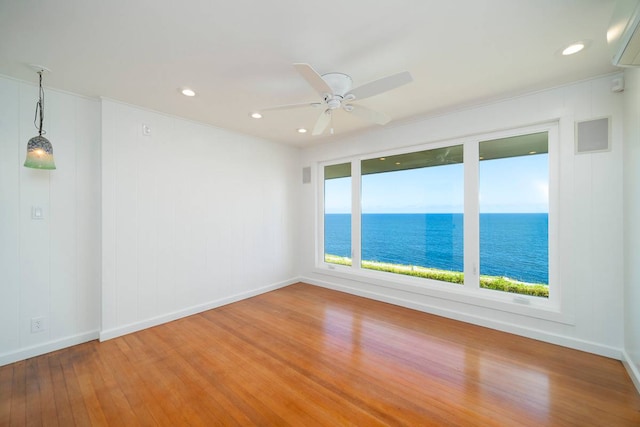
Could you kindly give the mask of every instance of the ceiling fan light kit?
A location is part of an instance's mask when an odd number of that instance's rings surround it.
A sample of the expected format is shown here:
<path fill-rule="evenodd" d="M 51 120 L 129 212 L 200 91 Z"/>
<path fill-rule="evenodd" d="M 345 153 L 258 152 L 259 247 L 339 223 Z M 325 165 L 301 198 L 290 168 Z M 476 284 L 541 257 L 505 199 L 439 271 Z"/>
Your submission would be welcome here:
<path fill-rule="evenodd" d="M 341 109 L 361 119 L 381 125 L 387 124 L 391 119 L 388 115 L 353 103 L 357 101 L 383 93 L 409 83 L 413 80 L 410 73 L 406 71 L 382 78 L 352 89 L 353 81 L 349 75 L 343 73 L 333 72 L 320 75 L 307 63 L 294 63 L 294 67 L 298 72 L 320 96 L 322 101 L 318 102 L 284 105 L 266 108 L 260 111 L 285 110 L 303 108 L 323 108 L 316 122 L 312 132 L 315 136 L 323 134 L 330 125 L 333 112 Z M 333 126 L 330 133 L 333 134 Z"/>

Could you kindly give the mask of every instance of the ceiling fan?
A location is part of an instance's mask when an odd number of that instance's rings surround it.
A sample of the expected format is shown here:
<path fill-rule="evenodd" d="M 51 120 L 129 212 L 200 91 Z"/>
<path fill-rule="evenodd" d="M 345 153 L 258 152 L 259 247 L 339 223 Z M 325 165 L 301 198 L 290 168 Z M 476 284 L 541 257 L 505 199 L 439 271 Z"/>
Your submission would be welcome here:
<path fill-rule="evenodd" d="M 309 84 L 321 97 L 321 101 L 317 102 L 283 105 L 263 109 L 262 111 L 291 109 L 312 107 L 322 109 L 311 134 L 316 135 L 322 135 L 329 126 L 333 112 L 341 109 L 362 119 L 381 125 L 387 124 L 391 119 L 388 115 L 353 103 L 356 101 L 374 96 L 391 90 L 413 81 L 411 74 L 407 71 L 402 72 L 382 78 L 352 89 L 352 79 L 348 74 L 334 72 L 320 75 L 307 63 L 294 63 L 294 67 Z"/>

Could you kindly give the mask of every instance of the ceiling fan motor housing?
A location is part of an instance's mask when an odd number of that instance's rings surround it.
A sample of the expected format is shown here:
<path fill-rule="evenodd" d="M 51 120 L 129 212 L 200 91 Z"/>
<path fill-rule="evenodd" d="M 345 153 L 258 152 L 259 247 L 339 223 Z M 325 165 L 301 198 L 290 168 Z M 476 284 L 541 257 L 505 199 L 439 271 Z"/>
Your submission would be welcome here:
<path fill-rule="evenodd" d="M 328 73 L 321 76 L 324 81 L 331 87 L 333 91 L 333 95 L 340 96 L 342 99 L 348 91 L 350 91 L 352 87 L 352 80 L 350 76 L 342 73 Z"/>

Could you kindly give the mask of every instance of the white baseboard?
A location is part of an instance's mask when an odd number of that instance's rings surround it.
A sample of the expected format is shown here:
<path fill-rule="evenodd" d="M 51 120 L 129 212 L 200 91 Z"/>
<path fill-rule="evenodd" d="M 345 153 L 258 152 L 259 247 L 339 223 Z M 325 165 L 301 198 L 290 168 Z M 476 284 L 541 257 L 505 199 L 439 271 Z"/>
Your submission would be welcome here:
<path fill-rule="evenodd" d="M 298 282 L 300 278 L 293 278 L 291 279 L 227 297 L 183 309 L 162 315 L 110 329 L 100 331 L 99 338 L 101 342 L 121 336 L 166 323 L 185 317 L 229 304 L 281 288 Z"/>
<path fill-rule="evenodd" d="M 615 359 L 622 360 L 622 349 L 604 345 L 597 343 L 533 329 L 495 320 L 488 318 L 448 309 L 444 309 L 436 306 L 413 301 L 343 285 L 337 283 L 314 279 L 309 277 L 301 277 L 299 281 L 306 283 L 355 295 L 412 309 L 443 317 L 493 329 L 549 343 L 583 351 Z"/>
<path fill-rule="evenodd" d="M 0 366 L 24 360 L 29 358 L 38 356 L 75 345 L 84 343 L 93 340 L 98 339 L 99 335 L 99 331 L 95 330 L 59 339 L 21 349 L 16 351 L 0 354 Z"/>
<path fill-rule="evenodd" d="M 625 350 L 623 350 L 622 355 L 623 353 L 622 362 L 638 392 L 640 393 L 640 371 L 637 366 L 633 361 Z"/>

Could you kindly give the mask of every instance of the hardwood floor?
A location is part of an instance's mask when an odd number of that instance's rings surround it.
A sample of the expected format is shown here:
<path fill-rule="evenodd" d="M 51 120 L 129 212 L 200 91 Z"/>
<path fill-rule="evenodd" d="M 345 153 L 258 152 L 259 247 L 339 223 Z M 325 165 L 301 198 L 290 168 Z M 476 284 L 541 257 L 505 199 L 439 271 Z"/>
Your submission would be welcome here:
<path fill-rule="evenodd" d="M 601 357 L 304 284 L 296 284 L 289 287 L 143 331 L 101 343 L 91 342 L 5 366 L 0 368 L 0 425 L 106 425 L 115 426 L 156 425 L 270 425 L 279 426 L 346 425 L 369 426 L 383 425 L 538 426 L 556 425 L 579 426 L 640 426 L 640 398 L 620 362 Z"/>

